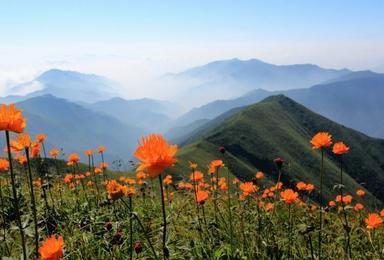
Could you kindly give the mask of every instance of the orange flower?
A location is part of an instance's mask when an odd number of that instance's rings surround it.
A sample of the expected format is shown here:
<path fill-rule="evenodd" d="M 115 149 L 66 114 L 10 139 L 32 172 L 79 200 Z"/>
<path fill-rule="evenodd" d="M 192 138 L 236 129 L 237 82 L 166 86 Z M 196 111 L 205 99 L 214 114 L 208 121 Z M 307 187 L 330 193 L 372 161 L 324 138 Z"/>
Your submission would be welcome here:
<path fill-rule="evenodd" d="M 73 175 L 71 174 L 66 174 L 64 178 L 64 182 L 67 184 L 71 183 L 73 179 Z"/>
<path fill-rule="evenodd" d="M 32 182 L 33 186 L 38 188 L 41 187 L 42 183 L 41 178 L 37 178 L 39 179 L 35 180 Z"/>
<path fill-rule="evenodd" d="M 296 201 L 298 197 L 298 193 L 293 191 L 292 189 L 287 189 L 280 193 L 281 200 L 285 201 L 285 203 L 289 204 L 294 202 Z"/>
<path fill-rule="evenodd" d="M 8 171 L 9 169 L 9 161 L 5 159 L 0 158 L 0 171 L 3 172 Z"/>
<path fill-rule="evenodd" d="M 39 248 L 40 258 L 42 260 L 55 260 L 59 259 L 63 257 L 63 239 L 60 235 L 57 240 L 53 234 L 51 237 L 43 242 L 41 247 Z"/>
<path fill-rule="evenodd" d="M 304 182 L 298 182 L 296 185 L 297 189 L 300 190 L 304 190 L 308 187 L 307 186 Z"/>
<path fill-rule="evenodd" d="M 190 183 L 185 183 L 184 187 L 185 189 L 189 189 L 189 190 L 193 188 L 193 185 Z"/>
<path fill-rule="evenodd" d="M 176 163 L 176 159 L 174 157 L 177 151 L 177 145 L 169 145 L 165 139 L 160 135 L 152 134 L 148 136 L 141 139 L 140 146 L 136 150 L 134 154 L 140 161 L 137 170 L 138 171 L 146 170 L 148 175 L 152 178 L 159 176 L 165 169 L 171 167 Z"/>
<path fill-rule="evenodd" d="M 40 143 L 44 142 L 46 139 L 46 135 L 45 135 L 41 133 L 40 133 L 36 135 L 36 140 Z"/>
<path fill-rule="evenodd" d="M 40 155 L 41 149 L 40 143 L 32 142 L 31 147 L 31 155 L 34 159 L 34 157 L 38 157 Z"/>
<path fill-rule="evenodd" d="M 124 196 L 128 197 L 132 196 L 136 193 L 136 189 L 133 187 L 121 186 L 123 187 L 121 187 L 124 194 Z"/>
<path fill-rule="evenodd" d="M 314 150 L 315 149 L 319 149 L 324 147 L 328 147 L 332 144 L 332 140 L 331 137 L 332 137 L 329 133 L 325 132 L 319 132 L 314 136 L 310 142 L 312 145 Z"/>
<path fill-rule="evenodd" d="M 268 211 L 268 212 L 273 210 L 274 206 L 274 204 L 270 202 L 268 202 L 265 206 L 265 210 Z"/>
<path fill-rule="evenodd" d="M 146 178 L 146 174 L 143 172 L 138 172 L 136 175 L 137 179 L 142 180 Z"/>
<path fill-rule="evenodd" d="M 91 175 L 91 174 L 88 170 L 85 174 L 86 177 L 90 177 Z"/>
<path fill-rule="evenodd" d="M 92 187 L 94 184 L 94 182 L 90 180 L 90 181 L 87 182 L 87 186 L 90 187 Z"/>
<path fill-rule="evenodd" d="M 184 189 L 185 187 L 185 183 L 183 182 L 179 182 L 177 186 L 179 190 L 180 189 Z"/>
<path fill-rule="evenodd" d="M 332 200 L 333 201 L 329 201 L 328 203 L 329 207 L 335 207 L 336 206 L 336 202 Z"/>
<path fill-rule="evenodd" d="M 308 193 L 311 193 L 314 189 L 315 188 L 313 184 L 307 184 L 306 189 L 307 192 L 308 190 Z"/>
<path fill-rule="evenodd" d="M 205 203 L 205 201 L 209 198 L 209 194 L 208 191 L 198 190 L 196 194 L 196 202 L 201 205 Z"/>
<path fill-rule="evenodd" d="M 359 189 L 356 191 L 356 195 L 360 197 L 366 196 L 365 195 L 365 191 L 361 189 Z"/>
<path fill-rule="evenodd" d="M 232 182 L 233 182 L 233 184 L 237 185 L 240 181 L 238 178 L 234 178 Z"/>
<path fill-rule="evenodd" d="M 98 153 L 104 153 L 105 151 L 105 147 L 103 146 L 99 146 L 98 149 Z"/>
<path fill-rule="evenodd" d="M 59 150 L 55 148 L 54 148 L 50 151 L 50 155 L 53 157 L 57 157 L 59 154 Z"/>
<path fill-rule="evenodd" d="M 78 162 L 80 159 L 79 155 L 77 153 L 73 153 L 69 155 L 68 161 L 74 163 L 74 164 L 78 163 Z"/>
<path fill-rule="evenodd" d="M 241 183 L 239 187 L 240 187 L 240 188 L 243 192 L 244 195 L 247 196 L 251 194 L 252 193 L 258 192 L 257 191 L 257 187 L 251 182 L 244 182 L 246 183 Z"/>
<path fill-rule="evenodd" d="M 124 182 L 129 185 L 134 185 L 136 182 L 134 179 L 130 178 L 125 178 Z"/>
<path fill-rule="evenodd" d="M 28 148 L 30 147 L 32 143 L 30 137 L 27 133 L 22 133 L 18 135 L 16 140 L 10 140 L 11 150 L 14 151 L 18 152 Z"/>
<path fill-rule="evenodd" d="M 364 205 L 360 203 L 358 203 L 354 206 L 354 210 L 356 211 L 360 211 L 360 210 L 364 209 Z"/>
<path fill-rule="evenodd" d="M 334 154 L 341 155 L 347 153 L 349 151 L 349 147 L 347 146 L 342 142 L 338 142 L 334 144 L 333 149 L 334 150 L 332 150 Z"/>
<path fill-rule="evenodd" d="M 124 190 L 123 186 L 116 182 L 118 181 L 115 180 L 111 180 L 110 182 L 109 180 L 106 186 L 108 194 L 108 198 L 112 200 L 116 200 L 124 196 Z"/>
<path fill-rule="evenodd" d="M 3 104 L 1 105 L 0 106 L 0 131 L 9 131 L 17 133 L 22 133 L 24 130 L 26 126 L 26 119 L 22 117 L 22 110 L 17 109 L 14 104 L 10 104 L 9 106 Z"/>
<path fill-rule="evenodd" d="M 224 164 L 222 160 L 214 160 L 210 162 L 209 167 L 209 173 L 211 174 L 215 173 L 218 169 L 224 166 Z"/>
<path fill-rule="evenodd" d="M 97 167 L 96 167 L 94 171 L 96 173 L 94 174 L 98 174 L 102 173 L 102 172 L 101 168 Z"/>
<path fill-rule="evenodd" d="M 167 186 L 169 185 L 172 184 L 173 180 L 171 179 L 173 179 L 171 175 L 168 175 L 164 178 L 163 183 Z"/>
<path fill-rule="evenodd" d="M 258 172 L 257 172 L 255 176 L 257 180 L 258 179 L 263 179 L 264 177 L 264 173 L 260 171 Z"/>
<path fill-rule="evenodd" d="M 352 198 L 353 199 L 351 195 L 346 195 L 342 197 L 342 200 L 343 204 L 350 204 L 352 202 Z M 341 195 L 337 195 L 336 198 L 336 202 L 341 202 Z"/>
<path fill-rule="evenodd" d="M 103 169 L 107 169 L 108 167 L 108 163 L 104 162 L 103 164 L 103 162 L 99 164 L 99 168 Z"/>
<path fill-rule="evenodd" d="M 370 214 L 368 214 L 368 217 L 364 220 L 367 225 L 367 228 L 370 229 L 374 229 L 379 228 L 382 224 L 383 220 L 382 219 L 378 214 L 374 213 Z"/>
<path fill-rule="evenodd" d="M 204 178 L 204 177 L 203 173 L 199 171 L 197 171 L 193 172 L 190 176 L 190 180 L 192 181 L 199 182 L 203 180 Z"/>
<path fill-rule="evenodd" d="M 88 149 L 84 151 L 84 153 L 86 156 L 90 156 L 93 155 L 93 151 L 90 149 Z"/>

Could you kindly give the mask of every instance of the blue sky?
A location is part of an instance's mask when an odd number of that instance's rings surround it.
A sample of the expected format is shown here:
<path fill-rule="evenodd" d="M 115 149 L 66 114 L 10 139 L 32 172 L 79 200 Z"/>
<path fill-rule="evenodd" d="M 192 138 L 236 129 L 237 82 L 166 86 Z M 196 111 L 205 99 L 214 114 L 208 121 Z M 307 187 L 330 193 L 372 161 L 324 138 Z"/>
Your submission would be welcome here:
<path fill-rule="evenodd" d="M 2 0 L 0 9 L 0 88 L 25 80 L 51 67 L 93 72 L 111 77 L 124 83 L 127 89 L 145 85 L 147 79 L 169 71 L 178 71 L 214 60 L 238 57 L 243 59 L 258 58 L 277 64 L 302 63 L 315 63 L 325 67 L 384 70 L 384 1 L 332 0 L 313 1 L 315 0 L 215 1 L 92 1 L 8 1 Z M 144 95 L 140 91 L 136 91 L 138 95 Z"/>

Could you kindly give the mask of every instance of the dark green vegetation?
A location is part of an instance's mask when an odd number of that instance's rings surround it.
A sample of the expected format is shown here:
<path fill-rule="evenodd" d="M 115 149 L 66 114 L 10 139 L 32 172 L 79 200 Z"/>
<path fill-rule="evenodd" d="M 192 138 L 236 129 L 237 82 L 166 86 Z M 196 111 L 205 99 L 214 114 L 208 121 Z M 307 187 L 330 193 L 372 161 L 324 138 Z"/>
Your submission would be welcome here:
<path fill-rule="evenodd" d="M 364 187 L 368 192 L 367 201 L 370 205 L 381 204 L 384 199 L 384 192 L 382 188 L 384 184 L 384 140 L 375 139 L 331 121 L 326 118 L 312 112 L 303 106 L 284 96 L 280 95 L 267 98 L 261 102 L 238 111 L 239 109 L 228 113 L 227 117 L 218 118 L 188 137 L 186 143 L 190 143 L 182 148 L 179 154 L 181 158 L 180 165 L 184 165 L 182 172 L 188 171 L 185 167 L 187 160 L 195 161 L 202 165 L 206 165 L 208 161 L 218 156 L 217 147 L 224 146 L 228 152 L 229 167 L 234 174 L 243 180 L 250 180 L 258 169 L 265 172 L 269 179 L 276 181 L 277 177 L 276 167 L 272 161 L 277 157 L 281 157 L 285 160 L 284 171 L 282 179 L 288 186 L 293 186 L 296 182 L 301 181 L 312 183 L 318 188 L 320 177 L 320 152 L 313 150 L 309 142 L 313 135 L 320 131 L 326 131 L 332 134 L 334 142 L 343 141 L 350 146 L 350 152 L 346 155 L 343 163 L 346 173 L 345 178 L 346 192 L 353 194 L 359 188 Z M 332 189 L 339 181 L 339 162 L 329 149 L 326 153 L 325 166 L 325 183 L 326 187 L 325 198 L 331 201 L 337 194 L 337 190 Z"/>

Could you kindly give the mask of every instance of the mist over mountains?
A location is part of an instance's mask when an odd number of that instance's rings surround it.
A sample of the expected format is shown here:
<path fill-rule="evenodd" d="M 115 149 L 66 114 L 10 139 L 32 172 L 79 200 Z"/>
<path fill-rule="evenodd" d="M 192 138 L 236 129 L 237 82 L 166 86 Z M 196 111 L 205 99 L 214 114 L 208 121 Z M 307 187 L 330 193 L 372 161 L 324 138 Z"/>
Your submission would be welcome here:
<path fill-rule="evenodd" d="M 32 81 L 13 86 L 10 90 L 10 95 L 1 98 L 2 103 L 16 102 L 25 112 L 28 118 L 28 130 L 33 135 L 41 131 L 48 135 L 48 146 L 63 148 L 65 153 L 78 152 L 82 154 L 83 150 L 95 145 L 106 145 L 108 152 L 107 157 L 110 162 L 117 159 L 129 160 L 140 136 L 153 132 L 164 133 L 168 139 L 184 144 L 193 136 L 198 135 L 213 125 L 218 125 L 235 111 L 239 111 L 272 95 L 283 94 L 315 112 L 343 125 L 355 129 L 373 137 L 384 138 L 384 120 L 381 114 L 384 107 L 382 101 L 384 97 L 384 74 L 375 73 L 370 71 L 358 71 L 326 69 L 310 64 L 286 65 L 274 65 L 254 59 L 244 61 L 237 59 L 217 61 L 176 74 L 166 74 L 166 79 L 181 82 L 188 82 L 190 84 L 178 86 L 177 97 L 166 100 L 158 100 L 146 98 L 138 99 L 125 99 L 119 96 L 119 84 L 111 80 L 97 75 L 54 69 L 45 72 Z M 185 107 L 194 107 L 186 112 Z"/>

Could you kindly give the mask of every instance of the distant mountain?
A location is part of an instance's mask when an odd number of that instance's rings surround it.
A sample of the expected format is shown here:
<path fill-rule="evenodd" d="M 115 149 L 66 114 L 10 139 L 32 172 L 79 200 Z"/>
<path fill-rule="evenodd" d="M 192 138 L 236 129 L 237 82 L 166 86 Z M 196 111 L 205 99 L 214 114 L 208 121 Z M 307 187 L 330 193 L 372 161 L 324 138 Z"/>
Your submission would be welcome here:
<path fill-rule="evenodd" d="M 110 162 L 117 159 L 122 159 L 127 160 L 131 158 L 132 152 L 137 145 L 137 141 L 143 132 L 140 128 L 132 125 L 127 125 L 112 117 L 92 111 L 81 106 L 60 98 L 55 97 L 51 95 L 45 95 L 28 99 L 17 104 L 17 106 L 24 110 L 23 113 L 27 118 L 27 130 L 33 137 L 38 133 L 43 133 L 47 135 L 47 145 L 49 149 L 53 147 L 62 148 L 67 156 L 70 152 L 78 152 L 85 162 L 86 159 L 83 153 L 85 149 L 94 149 L 99 145 L 104 145 L 106 148 L 106 159 Z"/>
<path fill-rule="evenodd" d="M 217 150 L 219 146 L 223 146 L 227 149 L 226 163 L 232 173 L 243 180 L 250 180 L 257 170 L 265 171 L 268 181 L 275 182 L 277 178 L 277 171 L 273 161 L 276 157 L 282 157 L 285 161 L 282 178 L 286 186 L 292 186 L 299 181 L 314 183 L 318 194 L 320 178 L 320 153 L 312 149 L 309 141 L 317 131 L 329 131 L 333 136 L 334 141 L 342 140 L 350 146 L 350 151 L 344 158 L 345 182 L 346 186 L 345 191 L 351 194 L 363 186 L 368 192 L 366 203 L 371 205 L 380 204 L 384 201 L 384 192 L 382 188 L 384 184 L 384 140 L 371 138 L 354 130 L 347 128 L 313 112 L 283 95 L 270 97 L 254 105 L 241 109 L 231 111 L 227 117 L 215 119 L 216 123 L 211 123 L 194 134 L 181 149 L 178 156 L 177 172 L 188 172 L 188 159 L 196 162 L 203 168 L 211 160 L 220 158 L 221 154 Z M 325 197 L 328 201 L 338 193 L 332 188 L 339 180 L 339 166 L 338 159 L 328 150 L 325 154 Z"/>
<path fill-rule="evenodd" d="M 382 101 L 384 98 L 384 75 L 365 71 L 367 72 L 355 72 L 348 74 L 324 84 L 320 84 L 307 89 L 301 89 L 282 91 L 276 91 L 272 92 L 259 89 L 250 92 L 238 98 L 230 100 L 218 100 L 197 108 L 191 110 L 174 121 L 174 126 L 180 127 L 202 119 L 212 119 L 225 112 L 233 108 L 245 106 L 256 103 L 268 96 L 279 94 L 283 94 L 306 106 L 310 109 L 335 121 L 365 133 L 371 136 L 384 138 L 384 118 L 381 113 L 384 109 L 384 104 Z"/>
<path fill-rule="evenodd" d="M 11 97 L 8 97 L 8 101 L 15 102 L 32 97 L 34 97 L 49 94 L 72 101 L 76 101 L 92 103 L 100 100 L 104 100 L 116 96 L 117 83 L 103 77 L 92 74 L 85 74 L 74 71 L 65 71 L 56 69 L 52 69 L 43 73 L 32 81 L 13 86 L 8 92 Z M 2 100 L 7 102 L 7 99 Z"/>
<path fill-rule="evenodd" d="M 147 132 L 161 132 L 169 126 L 170 120 L 180 115 L 181 110 L 179 106 L 175 103 L 164 101 L 149 99 L 126 100 L 121 98 L 113 98 L 111 99 L 97 102 L 93 104 L 89 104 L 87 107 L 95 111 L 112 116 L 127 124 L 135 125 L 143 129 Z"/>
<path fill-rule="evenodd" d="M 212 62 L 200 67 L 193 68 L 178 74 L 169 74 L 166 76 L 180 82 L 196 82 L 195 85 L 183 88 L 184 91 L 179 92 L 177 99 L 185 100 L 186 104 L 203 104 L 216 99 L 227 99 L 239 96 L 251 90 L 262 88 L 270 91 L 297 88 L 306 88 L 347 74 L 352 72 L 346 69 L 338 70 L 322 68 L 316 65 L 308 64 L 282 65 L 277 65 L 271 64 L 255 59 L 246 60 L 232 59 Z"/>

